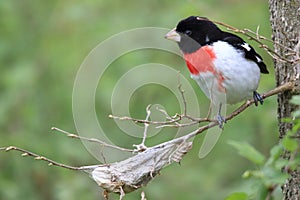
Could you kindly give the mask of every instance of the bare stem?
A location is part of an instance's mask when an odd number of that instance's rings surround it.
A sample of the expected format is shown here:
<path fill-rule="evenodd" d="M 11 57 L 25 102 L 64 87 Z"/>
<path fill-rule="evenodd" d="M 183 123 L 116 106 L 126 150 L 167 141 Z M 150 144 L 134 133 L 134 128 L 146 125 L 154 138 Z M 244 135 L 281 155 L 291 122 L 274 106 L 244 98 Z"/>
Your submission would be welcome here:
<path fill-rule="evenodd" d="M 82 168 L 80 167 L 76 167 L 67 165 L 60 163 L 57 162 L 45 157 L 34 153 L 24 149 L 18 147 L 12 146 L 8 146 L 10 147 L 1 147 L 0 150 L 9 151 L 17 151 L 22 152 L 22 156 L 27 156 L 34 157 L 35 160 L 42 160 L 48 162 L 48 165 L 51 166 L 53 165 L 54 166 L 62 167 L 67 169 L 76 170 L 82 170 Z"/>
<path fill-rule="evenodd" d="M 183 115 L 186 116 L 187 114 L 187 104 L 184 93 L 185 92 L 182 88 L 182 86 L 179 76 L 178 77 L 178 89 L 181 95 L 184 106 L 184 111 Z"/>
<path fill-rule="evenodd" d="M 186 126 L 190 126 L 196 124 L 204 122 L 216 122 L 216 120 L 215 119 L 211 119 L 207 117 L 205 118 L 195 118 L 188 115 L 182 114 L 177 114 L 177 118 L 176 119 L 163 122 L 153 121 L 138 119 L 134 119 L 130 117 L 116 117 L 115 115 L 114 119 L 125 120 L 132 120 L 138 123 L 150 124 L 154 124 L 158 125 L 157 128 L 169 127 L 173 127 L 177 128 Z M 292 90 L 294 86 L 294 82 L 288 82 L 283 85 L 277 87 L 273 89 L 262 95 L 262 98 L 266 98 L 273 95 L 280 93 L 287 90 Z M 226 121 L 227 121 L 238 115 L 248 107 L 254 103 L 254 100 L 248 100 L 232 113 L 226 117 Z M 178 123 L 185 118 L 191 120 L 191 122 L 185 123 L 184 124 Z M 164 111 L 166 115 L 166 111 Z M 171 119 L 170 116 L 169 119 Z"/>
<path fill-rule="evenodd" d="M 262 42 L 261 40 L 265 40 L 272 43 L 280 46 L 286 49 L 291 53 L 293 54 L 297 53 L 296 51 L 281 44 L 277 42 L 271 40 L 265 37 L 258 34 L 258 28 L 256 32 L 255 32 L 248 29 L 244 29 L 242 30 L 229 25 L 225 23 L 212 20 L 212 22 L 213 22 L 227 28 L 228 29 L 234 32 L 243 34 L 256 42 L 260 45 L 260 47 L 267 51 L 268 53 L 272 58 L 282 62 L 295 63 L 300 61 L 296 59 L 290 60 L 285 57 L 282 56 L 277 53 L 271 48 L 267 45 Z"/>
<path fill-rule="evenodd" d="M 141 145 L 143 145 L 144 147 L 145 143 L 147 137 L 147 133 L 149 125 L 148 123 L 144 123 L 144 130 L 143 137 Z M 145 121 L 148 121 L 151 114 L 150 107 L 151 109 L 151 105 L 148 105 L 146 109 L 146 113 L 147 113 Z"/>
<path fill-rule="evenodd" d="M 80 139 L 85 140 L 91 142 L 97 143 L 103 146 L 112 148 L 117 149 L 122 151 L 133 152 L 135 151 L 132 149 L 123 148 L 121 147 L 109 144 L 106 143 L 98 139 L 94 138 L 89 138 L 81 136 L 71 133 L 68 132 L 63 130 L 56 127 L 52 127 L 51 130 L 57 131 L 64 134 L 69 137 L 72 138 Z"/>
<path fill-rule="evenodd" d="M 213 121 L 207 125 L 200 127 L 194 131 L 188 134 L 183 136 L 164 143 L 162 144 L 157 145 L 156 147 L 163 145 L 166 145 L 170 143 L 179 143 L 183 141 L 185 141 L 196 136 L 197 135 L 215 126 L 219 125 L 219 123 L 215 120 Z M 292 82 L 288 82 L 283 85 L 277 87 L 262 95 L 262 97 L 263 99 L 288 90 L 292 90 L 294 86 L 294 83 Z M 233 112 L 227 116 L 225 117 L 226 121 L 228 121 L 232 119 L 236 116 L 243 112 L 245 110 L 251 105 L 254 103 L 254 100 L 249 100 L 243 104 Z"/>

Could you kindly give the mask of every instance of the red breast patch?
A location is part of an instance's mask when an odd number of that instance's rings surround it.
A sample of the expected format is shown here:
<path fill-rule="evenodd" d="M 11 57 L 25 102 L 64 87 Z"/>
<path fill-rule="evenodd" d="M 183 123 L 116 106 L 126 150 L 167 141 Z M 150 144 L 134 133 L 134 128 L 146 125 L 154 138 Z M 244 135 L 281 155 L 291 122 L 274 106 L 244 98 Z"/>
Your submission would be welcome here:
<path fill-rule="evenodd" d="M 196 75 L 202 72 L 210 72 L 215 73 L 214 64 L 213 66 L 213 61 L 216 57 L 212 47 L 208 46 L 204 46 L 200 48 L 195 52 L 187 54 L 184 54 L 184 58 L 186 62 L 188 68 L 190 72 L 194 75 Z"/>
<path fill-rule="evenodd" d="M 196 75 L 201 74 L 199 73 L 211 72 L 217 78 L 218 82 L 218 87 L 219 91 L 223 92 L 227 92 L 226 91 L 222 84 L 225 78 L 224 77 L 221 72 L 216 71 L 216 70 L 213 63 L 214 59 L 216 59 L 216 55 L 211 46 L 204 46 L 200 48 L 195 52 L 187 54 L 184 54 L 184 58 L 186 62 L 188 68 L 191 74 Z"/>

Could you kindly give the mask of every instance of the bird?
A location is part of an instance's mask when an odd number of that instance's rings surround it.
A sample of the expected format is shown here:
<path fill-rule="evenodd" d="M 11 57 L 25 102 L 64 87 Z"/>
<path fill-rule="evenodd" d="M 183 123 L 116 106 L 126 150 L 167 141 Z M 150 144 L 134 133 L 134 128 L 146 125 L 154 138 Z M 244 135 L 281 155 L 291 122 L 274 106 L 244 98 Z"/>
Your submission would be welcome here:
<path fill-rule="evenodd" d="M 240 37 L 232 33 L 223 31 L 214 23 L 206 17 L 194 16 L 190 16 L 178 22 L 177 26 L 166 34 L 164 38 L 177 42 L 191 76 L 197 83 L 206 96 L 211 100 L 211 104 L 219 107 L 219 111 L 217 115 L 217 120 L 221 129 L 226 121 L 221 114 L 222 105 L 227 104 L 233 104 L 253 98 L 256 106 L 263 103 L 263 97 L 256 91 L 258 87 L 261 73 L 268 74 L 269 72 L 266 65 L 263 61 L 263 58 L 247 43 Z"/>

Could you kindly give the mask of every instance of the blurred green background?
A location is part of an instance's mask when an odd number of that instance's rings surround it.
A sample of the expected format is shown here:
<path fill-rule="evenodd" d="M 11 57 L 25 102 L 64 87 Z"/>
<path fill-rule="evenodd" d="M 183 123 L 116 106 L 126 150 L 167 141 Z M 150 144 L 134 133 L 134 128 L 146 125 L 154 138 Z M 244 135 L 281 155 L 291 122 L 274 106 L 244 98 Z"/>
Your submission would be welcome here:
<path fill-rule="evenodd" d="M 71 1 L 4 0 L 0 2 L 0 60 L 1 64 L 0 83 L 1 94 L 0 99 L 0 146 L 15 145 L 43 155 L 60 162 L 76 166 L 95 164 L 100 163 L 89 154 L 81 142 L 49 131 L 53 125 L 72 132 L 76 132 L 72 114 L 72 90 L 76 73 L 87 54 L 100 42 L 119 32 L 139 27 L 154 27 L 173 28 L 179 20 L 190 15 L 198 15 L 221 21 L 239 28 L 248 28 L 255 30 L 260 25 L 260 34 L 270 37 L 271 33 L 269 21 L 268 3 L 264 0 L 242 1 L 244 0 L 172 1 L 161 0 L 145 1 L 109 1 L 75 0 Z M 254 165 L 238 155 L 232 147 L 227 144 L 228 140 L 248 141 L 267 156 L 271 146 L 277 142 L 276 96 L 266 99 L 264 106 L 251 107 L 233 120 L 227 123 L 221 137 L 213 151 L 206 158 L 199 160 L 198 155 L 203 136 L 198 136 L 191 151 L 183 160 L 180 165 L 174 164 L 164 169 L 144 190 L 148 199 L 203 199 L 207 200 L 223 199 L 232 192 L 242 190 L 245 186 L 241 181 L 241 175 L 247 169 L 255 169 Z M 19 153 L 13 152 L 5 153 L 0 151 L 0 200 L 17 200 L 21 199 L 32 200 L 58 200 L 101 199 L 101 190 L 86 174 L 55 167 L 49 167 L 44 163 L 21 157 Z M 113 63 L 100 82 L 96 97 L 96 107 L 99 120 L 105 130 L 109 130 L 111 139 L 116 143 L 128 147 L 140 141 L 124 136 L 113 120 L 106 118 L 111 113 L 109 100 L 114 84 L 125 71 L 136 65 L 152 62 L 163 62 L 167 60 L 169 64 L 188 78 L 197 92 L 199 88 L 191 79 L 183 61 L 166 52 L 146 50 L 127 54 Z M 133 117 L 145 118 L 145 107 L 150 103 L 160 103 L 172 114 L 179 111 L 178 105 L 169 91 L 162 87 L 149 85 L 141 88 L 134 94 L 129 107 Z M 272 59 L 263 50 L 258 49 L 267 64 L 271 75 L 263 75 L 259 89 L 260 93 L 275 87 Z M 198 91 L 199 103 L 204 115 L 210 102 Z M 150 139 L 148 145 L 152 145 L 167 140 L 163 136 Z M 139 199 L 141 190 L 126 195 L 125 199 Z M 174 134 L 175 129 L 165 129 L 163 134 Z M 118 199 L 118 195 L 111 195 L 111 199 Z M 124 66 L 121 73 L 117 66 Z M 256 44 L 250 41 L 253 46 L 258 48 Z M 234 109 L 237 105 L 228 108 Z"/>

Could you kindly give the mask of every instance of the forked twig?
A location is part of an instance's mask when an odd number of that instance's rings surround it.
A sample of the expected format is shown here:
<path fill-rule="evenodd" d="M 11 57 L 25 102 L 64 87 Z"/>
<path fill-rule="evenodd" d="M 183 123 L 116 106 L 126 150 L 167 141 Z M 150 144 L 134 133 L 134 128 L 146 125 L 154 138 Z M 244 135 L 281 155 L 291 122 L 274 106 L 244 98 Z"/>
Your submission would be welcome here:
<path fill-rule="evenodd" d="M 144 129 L 143 136 L 141 144 L 135 145 L 136 144 L 132 145 L 136 148 L 136 151 L 141 152 L 147 149 L 146 145 L 145 144 L 146 139 L 147 137 L 147 133 L 149 125 L 149 123 L 144 123 Z M 151 113 L 150 108 L 151 108 L 151 104 L 149 104 L 146 108 L 146 117 L 145 121 L 148 121 L 150 117 Z"/>

